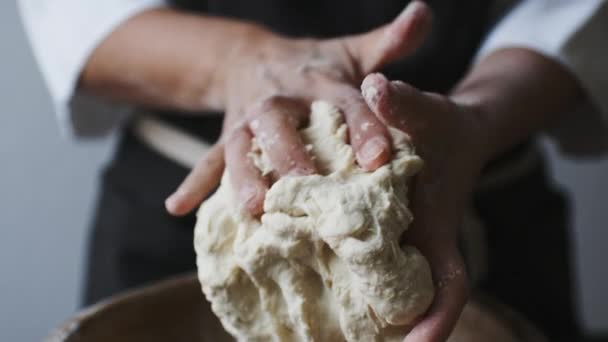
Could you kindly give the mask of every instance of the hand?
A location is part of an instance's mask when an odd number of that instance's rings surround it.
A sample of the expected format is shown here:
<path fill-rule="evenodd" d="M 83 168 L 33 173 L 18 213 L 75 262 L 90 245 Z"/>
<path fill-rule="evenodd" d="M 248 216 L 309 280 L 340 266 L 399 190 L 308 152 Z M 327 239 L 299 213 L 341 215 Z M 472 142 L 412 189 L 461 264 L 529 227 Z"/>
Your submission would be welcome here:
<path fill-rule="evenodd" d="M 486 153 L 479 142 L 484 140 L 480 126 L 478 114 L 473 108 L 453 102 L 448 97 L 422 92 L 400 81 L 391 82 L 379 74 L 371 74 L 362 82 L 362 92 L 369 107 L 383 123 L 408 133 L 425 164 L 421 172 L 417 175 L 411 196 L 412 209 L 415 219 L 411 229 L 405 234 L 406 242 L 417 247 L 430 263 L 436 288 L 436 297 L 430 309 L 404 341 L 430 342 L 444 341 L 449 337 L 467 299 L 467 277 L 465 267 L 457 243 L 462 216 L 475 180 L 484 162 Z"/>
<path fill-rule="evenodd" d="M 279 176 L 313 174 L 316 170 L 297 132 L 298 127 L 306 120 L 310 102 L 317 99 L 323 99 L 336 105 L 343 111 L 349 131 L 350 141 L 355 150 L 358 163 L 366 170 L 373 170 L 387 162 L 391 154 L 391 142 L 387 129 L 370 110 L 357 88 L 363 76 L 391 62 L 409 55 L 421 44 L 430 28 L 430 11 L 422 1 L 413 1 L 398 18 L 389 24 L 364 34 L 328 40 L 293 40 L 277 36 L 261 30 L 252 33 L 250 39 L 233 50 L 215 82 L 222 91 L 213 91 L 209 93 L 222 93 L 222 106 L 226 112 L 223 133 L 219 143 L 202 159 L 173 195 L 167 199 L 166 206 L 169 212 L 176 215 L 182 215 L 194 209 L 217 184 L 222 173 L 224 160 L 231 176 L 230 180 L 244 208 L 254 215 L 261 214 L 264 196 L 270 185 L 268 179 L 262 176 L 247 155 L 251 148 L 251 140 L 255 135 Z"/>

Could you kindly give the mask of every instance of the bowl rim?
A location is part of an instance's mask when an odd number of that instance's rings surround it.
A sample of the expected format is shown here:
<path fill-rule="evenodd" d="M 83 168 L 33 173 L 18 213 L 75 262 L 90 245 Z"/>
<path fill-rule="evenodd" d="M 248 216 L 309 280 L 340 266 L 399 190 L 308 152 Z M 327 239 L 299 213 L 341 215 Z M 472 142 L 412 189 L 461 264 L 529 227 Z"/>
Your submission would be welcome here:
<path fill-rule="evenodd" d="M 154 297 L 158 294 L 168 294 L 174 289 L 182 289 L 186 286 L 192 286 L 196 284 L 200 288 L 200 284 L 196 273 L 192 272 L 175 276 L 143 286 L 133 288 L 102 300 L 78 311 L 49 333 L 43 342 L 69 342 L 73 338 L 77 338 L 79 329 L 96 318 L 98 314 L 105 312 L 118 307 L 132 303 L 134 299 L 140 299 Z M 499 321 L 505 323 L 507 328 L 514 333 L 517 338 L 523 341 L 536 342 L 548 342 L 546 336 L 527 319 L 513 309 L 493 298 L 482 293 L 476 292 L 469 297 L 469 302 L 473 303 L 485 311 L 491 310 Z"/>

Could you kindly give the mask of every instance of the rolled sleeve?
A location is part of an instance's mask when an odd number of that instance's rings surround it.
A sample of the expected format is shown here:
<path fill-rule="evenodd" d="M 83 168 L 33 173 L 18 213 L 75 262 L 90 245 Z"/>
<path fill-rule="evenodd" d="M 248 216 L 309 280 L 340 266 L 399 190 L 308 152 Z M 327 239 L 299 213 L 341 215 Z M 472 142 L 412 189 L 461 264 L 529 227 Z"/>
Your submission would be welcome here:
<path fill-rule="evenodd" d="M 122 120 L 130 111 L 129 106 L 113 103 L 81 92 L 76 88 L 79 76 L 87 60 L 94 49 L 113 29 L 130 17 L 147 9 L 168 6 L 164 0 L 109 0 L 97 1 L 75 0 L 18 0 L 20 13 L 36 59 L 48 89 L 62 130 L 70 136 L 93 136 L 105 134 Z"/>
<path fill-rule="evenodd" d="M 588 101 L 574 113 L 563 113 L 546 132 L 555 139 L 563 152 L 572 155 L 595 155 L 608 153 L 608 1 L 602 0 L 530 0 L 522 2 L 500 22 L 488 37 L 478 53 L 477 61 L 499 49 L 518 47 L 530 49 L 560 63 L 575 76 L 586 93 Z"/>

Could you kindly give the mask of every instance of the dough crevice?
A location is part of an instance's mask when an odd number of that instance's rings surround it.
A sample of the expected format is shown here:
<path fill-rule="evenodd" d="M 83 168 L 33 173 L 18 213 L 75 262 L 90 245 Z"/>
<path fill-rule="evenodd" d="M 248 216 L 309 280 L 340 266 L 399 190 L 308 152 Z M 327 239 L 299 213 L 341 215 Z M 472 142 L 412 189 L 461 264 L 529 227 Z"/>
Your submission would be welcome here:
<path fill-rule="evenodd" d="M 304 142 L 308 145 L 322 174 L 281 178 L 272 185 L 264 200 L 264 213 L 259 220 L 237 211 L 228 175 L 224 175 L 220 189 L 200 207 L 195 233 L 195 244 L 199 276 L 203 291 L 226 330 L 242 341 L 398 341 L 405 335 L 409 324 L 426 311 L 433 299 L 434 291 L 428 262 L 413 246 L 399 246 L 400 238 L 414 218 L 408 208 L 407 189 L 409 179 L 422 167 L 422 161 L 415 154 L 407 136 L 402 132 L 391 130 L 395 152 L 393 160 L 373 172 L 366 172 L 357 166 L 352 148 L 347 144 L 347 129 L 340 112 L 327 102 L 315 102 L 312 106 L 310 125 L 300 131 Z M 262 150 L 254 144 L 250 156 L 261 171 L 271 174 L 272 168 Z"/>

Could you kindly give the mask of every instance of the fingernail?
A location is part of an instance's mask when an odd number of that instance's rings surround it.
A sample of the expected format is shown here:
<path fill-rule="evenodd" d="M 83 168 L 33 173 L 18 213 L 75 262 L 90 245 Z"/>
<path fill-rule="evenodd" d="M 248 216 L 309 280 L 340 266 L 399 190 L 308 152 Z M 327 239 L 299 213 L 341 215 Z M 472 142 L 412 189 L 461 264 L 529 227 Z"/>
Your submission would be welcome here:
<path fill-rule="evenodd" d="M 249 184 L 247 184 L 241 189 L 240 194 L 241 203 L 247 210 L 253 214 L 257 214 L 261 207 L 261 203 L 257 202 L 261 193 L 259 187 Z"/>
<path fill-rule="evenodd" d="M 379 137 L 375 137 L 364 144 L 361 149 L 359 153 L 360 160 L 364 163 L 369 163 L 374 161 L 383 153 L 387 146 L 387 145 L 383 138 Z"/>
<path fill-rule="evenodd" d="M 366 101 L 370 104 L 375 104 L 378 100 L 380 93 L 380 87 L 384 84 L 389 82 L 384 75 L 380 73 L 374 73 L 367 76 L 364 80 L 361 86 L 362 95 Z"/>
<path fill-rule="evenodd" d="M 168 210 L 172 212 L 175 207 L 176 202 L 175 204 L 176 198 L 175 200 L 175 195 L 172 195 L 165 200 L 165 205 Z"/>
<path fill-rule="evenodd" d="M 253 215 L 256 216 L 263 212 L 263 199 L 264 189 L 257 186 L 251 184 L 247 184 L 240 190 L 239 194 L 243 209 Z"/>
<path fill-rule="evenodd" d="M 363 81 L 361 87 L 362 89 L 367 87 L 369 86 L 376 85 L 376 86 L 389 81 L 388 80 L 382 73 L 375 72 L 377 73 L 371 73 L 366 76 Z"/>
<path fill-rule="evenodd" d="M 373 85 L 369 85 L 369 86 L 363 88 L 362 94 L 364 98 L 367 102 L 371 104 L 375 104 L 377 102 L 378 98 L 378 94 L 379 92 L 377 88 Z"/>
<path fill-rule="evenodd" d="M 256 196 L 258 193 L 257 187 L 247 184 L 241 189 L 240 194 L 241 199 L 244 203 L 248 203 L 252 201 Z"/>
<path fill-rule="evenodd" d="M 171 195 L 165 200 L 165 206 L 167 210 L 171 213 L 176 213 L 178 209 L 180 197 L 178 193 L 175 193 Z"/>

